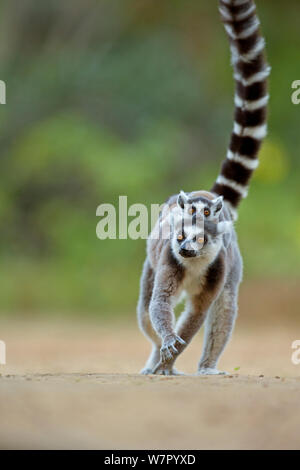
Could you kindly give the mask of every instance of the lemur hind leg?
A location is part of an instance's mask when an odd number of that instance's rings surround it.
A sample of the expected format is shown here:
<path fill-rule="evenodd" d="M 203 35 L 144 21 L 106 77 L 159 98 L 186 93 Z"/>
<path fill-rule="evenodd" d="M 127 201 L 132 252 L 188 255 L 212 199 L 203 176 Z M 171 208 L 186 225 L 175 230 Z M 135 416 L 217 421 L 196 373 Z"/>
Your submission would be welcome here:
<path fill-rule="evenodd" d="M 223 291 L 210 310 L 205 323 L 205 335 L 202 356 L 199 363 L 198 370 L 198 375 L 225 375 L 227 372 L 222 372 L 217 369 L 217 363 L 223 351 L 231 336 L 237 313 L 237 306 L 238 288 L 236 287 L 225 286 Z"/>
<path fill-rule="evenodd" d="M 144 264 L 140 287 L 140 295 L 137 308 L 138 321 L 140 329 L 151 342 L 152 344 L 152 350 L 148 359 L 144 367 L 140 373 L 144 375 L 151 374 L 154 367 L 159 361 L 160 355 L 161 340 L 153 328 L 149 316 L 149 307 L 152 295 L 154 282 L 154 272 L 147 258 Z"/>

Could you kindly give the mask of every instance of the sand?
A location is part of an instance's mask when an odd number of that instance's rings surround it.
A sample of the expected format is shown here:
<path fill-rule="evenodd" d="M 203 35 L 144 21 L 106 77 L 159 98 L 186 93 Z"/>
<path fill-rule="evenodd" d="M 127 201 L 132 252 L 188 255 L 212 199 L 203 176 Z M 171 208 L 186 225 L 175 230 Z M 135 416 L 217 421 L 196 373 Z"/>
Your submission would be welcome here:
<path fill-rule="evenodd" d="M 80 321 L 73 319 L 61 321 L 56 317 L 53 321 L 37 319 L 1 321 L 0 339 L 5 340 L 7 349 L 7 364 L 0 367 L 0 448 L 7 449 L 300 449 L 300 367 L 291 362 L 293 340 L 300 338 L 300 331 L 295 324 L 285 324 L 275 319 L 262 325 L 257 317 L 248 324 L 243 318 L 238 322 L 233 339 L 221 360 L 220 368 L 228 371 L 230 376 L 198 377 L 194 375 L 201 350 L 202 336 L 197 337 L 178 361 L 178 368 L 190 375 L 179 377 L 142 376 L 138 374 L 149 352 L 149 345 L 133 322 L 115 321 L 109 324 L 90 320 Z"/>

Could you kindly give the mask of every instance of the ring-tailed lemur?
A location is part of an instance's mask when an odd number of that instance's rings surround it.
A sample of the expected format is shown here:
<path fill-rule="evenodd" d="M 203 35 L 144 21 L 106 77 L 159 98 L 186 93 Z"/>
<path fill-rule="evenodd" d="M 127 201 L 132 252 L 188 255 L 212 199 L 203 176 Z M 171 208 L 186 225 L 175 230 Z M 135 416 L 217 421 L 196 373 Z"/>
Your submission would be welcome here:
<path fill-rule="evenodd" d="M 258 164 L 257 155 L 266 132 L 266 115 L 268 98 L 267 79 L 270 70 L 264 56 L 265 42 L 260 33 L 254 0 L 219 0 L 221 17 L 229 39 L 236 87 L 234 127 L 226 158 L 222 166 L 220 174 L 210 192 L 199 191 L 172 196 L 165 207 L 154 231 L 162 227 L 171 213 L 173 222 L 187 208 L 190 214 L 196 213 L 204 222 L 204 235 L 193 223 L 186 227 L 181 223 L 172 225 L 171 237 L 167 240 L 149 235 L 147 247 L 147 255 L 142 274 L 138 307 L 138 318 L 140 327 L 153 344 L 153 349 L 142 374 L 154 373 L 167 375 L 176 373 L 174 362 L 205 321 L 205 334 L 203 350 L 198 369 L 198 374 L 219 374 L 217 362 L 231 335 L 237 312 L 238 290 L 242 275 L 242 262 L 233 223 L 239 203 L 247 194 L 248 183 L 254 170 Z M 186 293 L 186 306 L 176 325 L 173 308 L 182 293 Z"/>

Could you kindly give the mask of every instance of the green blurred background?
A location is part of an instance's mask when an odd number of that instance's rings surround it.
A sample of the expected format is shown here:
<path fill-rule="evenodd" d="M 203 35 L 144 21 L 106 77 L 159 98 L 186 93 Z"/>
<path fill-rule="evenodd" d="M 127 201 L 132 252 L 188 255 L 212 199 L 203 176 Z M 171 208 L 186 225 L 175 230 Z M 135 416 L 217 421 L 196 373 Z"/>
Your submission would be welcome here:
<path fill-rule="evenodd" d="M 117 203 L 119 195 L 128 195 L 128 203 L 160 203 L 179 190 L 210 189 L 226 150 L 232 125 L 233 84 L 228 45 L 219 17 L 216 0 L 21 0 L 0 1 L 0 53 L 1 77 L 7 84 L 7 104 L 0 106 L 1 137 L 0 206 L 1 229 L 0 298 L 0 315 L 39 314 L 89 314 L 103 317 L 113 314 L 133 314 L 138 294 L 138 284 L 145 251 L 145 240 L 99 240 L 96 236 L 96 207 L 102 203 Z M 298 279 L 300 263 L 300 190 L 299 185 L 300 107 L 291 103 L 292 82 L 300 78 L 299 0 L 276 0 L 266 2 L 257 0 L 257 4 L 267 41 L 269 62 L 272 66 L 270 116 L 270 132 L 261 154 L 261 164 L 252 183 L 249 197 L 241 206 L 237 228 L 245 264 L 245 279 Z"/>

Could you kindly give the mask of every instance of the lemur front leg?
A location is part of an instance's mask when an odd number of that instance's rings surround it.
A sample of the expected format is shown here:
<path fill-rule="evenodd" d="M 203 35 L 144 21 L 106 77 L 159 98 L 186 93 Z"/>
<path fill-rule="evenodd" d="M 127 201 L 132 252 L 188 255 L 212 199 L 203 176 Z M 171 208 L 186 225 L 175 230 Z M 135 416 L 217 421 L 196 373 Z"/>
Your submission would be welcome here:
<path fill-rule="evenodd" d="M 176 348 L 177 350 L 170 359 L 163 361 L 159 362 L 154 369 L 154 374 L 167 375 L 171 375 L 178 372 L 174 368 L 174 364 L 178 356 L 180 355 L 190 342 L 193 337 L 197 332 L 199 330 L 205 319 L 206 312 L 201 309 L 201 303 L 196 295 L 193 299 L 188 298 L 184 311 L 179 318 L 175 329 L 177 333 L 185 342 L 185 344 L 179 344 Z"/>
<path fill-rule="evenodd" d="M 171 365 L 173 357 L 178 353 L 179 348 L 185 345 L 185 341 L 175 332 L 175 317 L 173 307 L 175 297 L 178 292 L 183 276 L 183 270 L 176 262 L 171 264 L 162 264 L 157 271 L 154 282 L 154 287 L 152 297 L 150 304 L 150 318 L 154 329 L 161 339 L 160 360 L 156 363 L 163 365 L 158 372 L 158 366 L 153 368 L 153 373 L 157 373 L 167 375 L 178 374 Z"/>
<path fill-rule="evenodd" d="M 224 260 L 222 254 L 210 265 L 204 279 L 199 288 L 199 293 L 190 296 L 187 302 L 186 309 L 180 317 L 176 326 L 176 332 L 184 341 L 184 343 L 177 346 L 177 351 L 170 360 L 161 361 L 156 367 L 154 371 L 156 373 L 160 373 L 164 370 L 168 370 L 172 369 L 177 358 L 183 351 L 201 327 L 209 310 L 220 294 L 223 288 L 224 276 Z"/>
<path fill-rule="evenodd" d="M 149 261 L 147 258 L 144 264 L 140 286 L 140 294 L 137 309 L 139 327 L 152 344 L 152 350 L 148 359 L 144 367 L 140 373 L 144 375 L 151 374 L 155 365 L 160 361 L 160 355 L 161 339 L 155 331 L 150 320 L 149 311 L 149 307 L 152 295 L 154 282 L 154 273 Z"/>
<path fill-rule="evenodd" d="M 226 374 L 226 372 L 222 372 L 217 369 L 217 363 L 224 349 L 230 338 L 234 325 L 237 313 L 237 305 L 238 287 L 225 287 L 222 293 L 210 311 L 206 320 L 204 344 L 202 355 L 199 363 L 198 372 L 199 375 L 213 375 Z"/>

